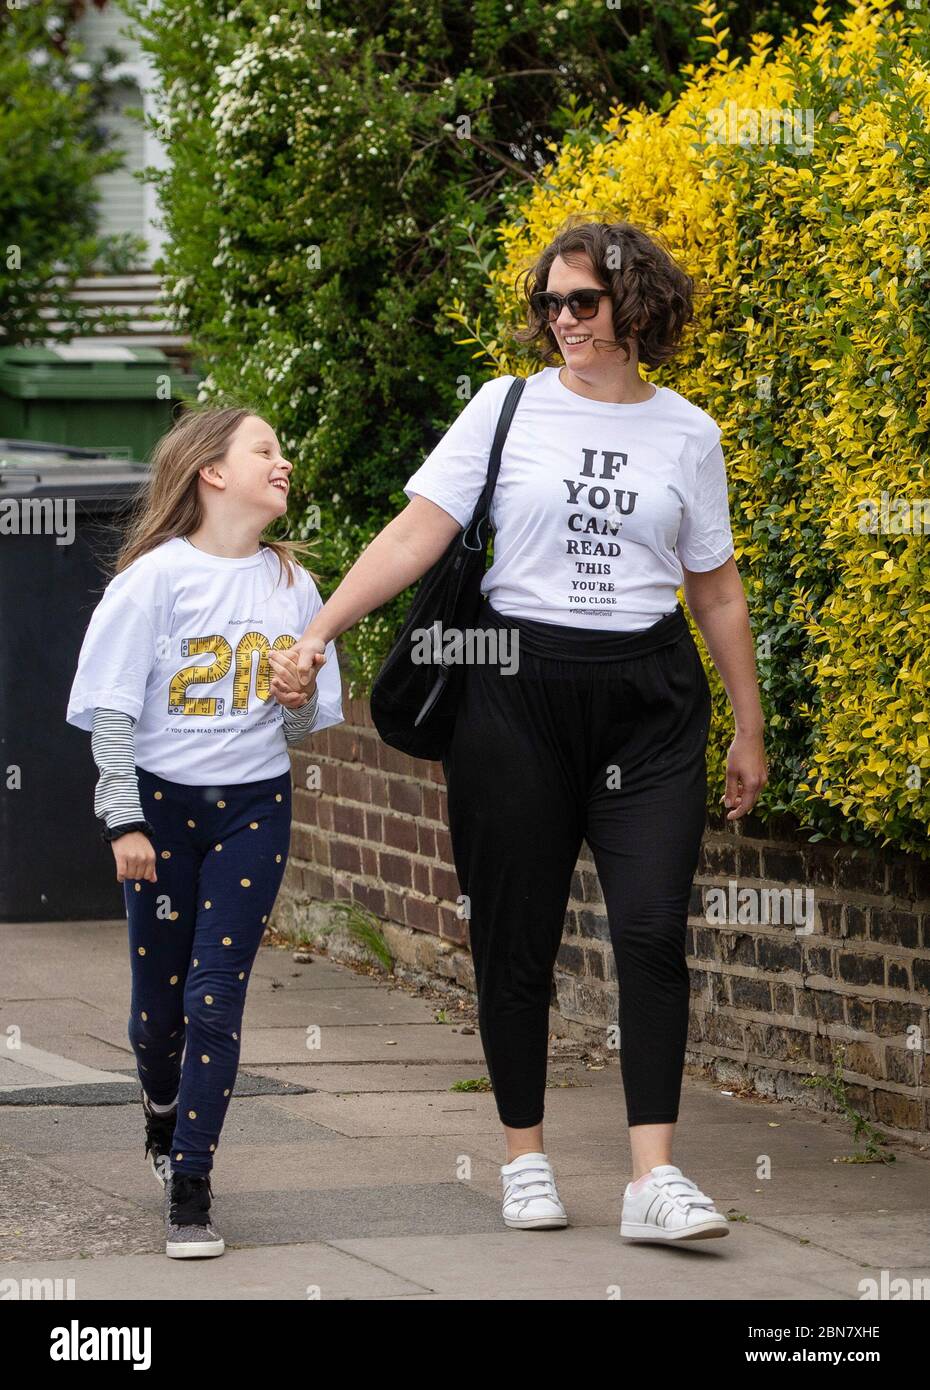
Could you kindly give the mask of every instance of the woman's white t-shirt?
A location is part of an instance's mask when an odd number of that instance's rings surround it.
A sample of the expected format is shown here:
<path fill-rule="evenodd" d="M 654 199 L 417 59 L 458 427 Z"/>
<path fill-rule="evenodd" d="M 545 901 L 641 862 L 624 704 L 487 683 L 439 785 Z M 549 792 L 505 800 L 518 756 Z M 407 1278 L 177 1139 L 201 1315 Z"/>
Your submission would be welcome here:
<path fill-rule="evenodd" d="M 176 536 L 145 553 L 109 582 L 86 630 L 67 710 L 67 723 L 92 731 L 94 707 L 121 710 L 135 717 L 134 744 L 136 764 L 161 777 L 188 785 L 249 782 L 281 775 L 290 765 L 281 706 L 270 692 L 270 667 L 264 652 L 288 647 L 300 637 L 323 601 L 310 575 L 298 563 L 292 586 L 287 587 L 286 571 L 278 583 L 279 560 L 267 546 L 242 559 L 214 556 Z M 343 721 L 340 677 L 334 643 L 330 642 L 317 681 L 319 700 L 314 732 Z"/>
<path fill-rule="evenodd" d="M 612 631 L 641 631 L 675 609 L 683 568 L 703 572 L 719 567 L 734 553 L 721 434 L 712 417 L 673 390 L 662 386 L 644 403 L 619 404 L 590 400 L 564 386 L 556 366 L 529 376 L 505 442 L 490 513 L 494 534 L 494 561 L 482 579 L 481 591 L 503 615 Z M 504 376 L 484 383 L 404 487 L 407 496 L 424 495 L 467 527 L 486 479 L 489 455 L 500 409 L 513 376 Z"/>

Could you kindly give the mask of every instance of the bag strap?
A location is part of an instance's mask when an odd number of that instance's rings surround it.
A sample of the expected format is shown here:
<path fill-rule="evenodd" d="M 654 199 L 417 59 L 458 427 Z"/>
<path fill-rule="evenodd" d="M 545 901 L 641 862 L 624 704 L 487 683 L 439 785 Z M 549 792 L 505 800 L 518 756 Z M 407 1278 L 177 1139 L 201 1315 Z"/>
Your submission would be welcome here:
<path fill-rule="evenodd" d="M 488 473 L 484 488 L 478 500 L 471 520 L 461 537 L 461 544 L 472 550 L 485 550 L 487 542 L 487 531 L 482 539 L 480 533 L 481 524 L 489 518 L 491 502 L 501 462 L 502 451 L 512 420 L 526 384 L 526 378 L 516 377 L 510 385 L 501 409 L 489 458 Z M 475 544 L 469 544 L 469 536 L 474 528 Z"/>

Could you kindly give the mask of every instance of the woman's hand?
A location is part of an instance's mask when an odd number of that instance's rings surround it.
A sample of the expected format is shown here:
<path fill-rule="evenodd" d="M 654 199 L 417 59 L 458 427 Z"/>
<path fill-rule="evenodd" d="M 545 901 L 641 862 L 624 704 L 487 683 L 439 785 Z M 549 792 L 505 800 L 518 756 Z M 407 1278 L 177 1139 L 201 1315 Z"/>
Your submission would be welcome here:
<path fill-rule="evenodd" d="M 325 651 L 326 643 L 320 638 L 306 633 L 293 645 L 287 649 L 287 654 L 296 660 L 300 680 L 305 683 L 311 675 L 315 675 L 318 670 L 326 661 Z M 272 652 L 268 655 L 279 655 L 281 654 Z"/>
<path fill-rule="evenodd" d="M 131 831 L 110 842 L 116 864 L 118 881 L 142 879 L 157 882 L 155 867 L 156 858 L 154 846 L 146 834 L 140 831 Z"/>
<path fill-rule="evenodd" d="M 727 820 L 732 821 L 740 818 L 748 813 L 755 803 L 762 788 L 767 784 L 768 776 L 762 733 L 748 734 L 737 732 L 728 750 L 725 792 L 722 800 L 728 809 Z"/>
<path fill-rule="evenodd" d="M 282 650 L 270 650 L 267 654 L 272 673 L 271 690 L 276 700 L 287 708 L 296 709 L 307 703 L 316 687 L 318 669 L 325 661 L 325 657 L 316 653 L 311 653 L 309 673 L 305 678 L 301 676 L 298 660 L 293 647 Z"/>

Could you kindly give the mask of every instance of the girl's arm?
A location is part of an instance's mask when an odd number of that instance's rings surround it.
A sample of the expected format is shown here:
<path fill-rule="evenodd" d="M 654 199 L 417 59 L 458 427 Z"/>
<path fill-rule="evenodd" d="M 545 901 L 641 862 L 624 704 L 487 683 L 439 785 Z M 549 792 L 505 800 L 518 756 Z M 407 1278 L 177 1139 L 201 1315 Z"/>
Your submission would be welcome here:
<path fill-rule="evenodd" d="M 134 754 L 134 718 L 123 711 L 95 707 L 94 711 L 91 744 L 93 757 L 100 773 L 95 792 L 94 808 L 96 816 L 106 822 L 105 838 L 112 840 L 118 834 L 140 829 L 151 835 L 151 828 L 147 825 L 140 801 Z"/>
<path fill-rule="evenodd" d="M 302 705 L 295 708 L 283 707 L 283 725 L 286 740 L 288 744 L 298 743 L 310 733 L 317 716 L 319 704 L 319 691 L 315 688 L 310 698 Z"/>
<path fill-rule="evenodd" d="M 134 756 L 134 718 L 127 713 L 94 706 L 91 750 L 101 774 L 95 793 L 95 813 L 107 823 L 102 836 L 111 843 L 118 882 L 146 879 L 156 883 L 154 829 L 145 821 L 140 802 Z"/>

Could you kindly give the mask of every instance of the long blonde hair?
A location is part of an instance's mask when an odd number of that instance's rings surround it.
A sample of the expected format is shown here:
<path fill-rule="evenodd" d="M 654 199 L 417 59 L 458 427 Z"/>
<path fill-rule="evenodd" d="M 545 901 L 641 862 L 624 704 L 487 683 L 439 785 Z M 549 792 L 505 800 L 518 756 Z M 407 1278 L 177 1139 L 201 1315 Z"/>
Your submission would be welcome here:
<path fill-rule="evenodd" d="M 152 451 L 150 473 L 138 494 L 136 507 L 115 560 L 114 574 L 118 574 L 145 553 L 173 537 L 183 537 L 198 529 L 203 519 L 203 507 L 199 496 L 198 477 L 200 468 L 224 461 L 233 434 L 245 418 L 255 415 L 261 417 L 256 410 L 238 404 L 227 406 L 208 406 L 188 409 L 159 440 Z M 278 582 L 286 570 L 288 588 L 294 583 L 294 565 L 304 563 L 304 557 L 314 553 L 314 547 L 305 542 L 264 539 L 259 543 L 273 552 L 279 559 Z"/>

